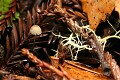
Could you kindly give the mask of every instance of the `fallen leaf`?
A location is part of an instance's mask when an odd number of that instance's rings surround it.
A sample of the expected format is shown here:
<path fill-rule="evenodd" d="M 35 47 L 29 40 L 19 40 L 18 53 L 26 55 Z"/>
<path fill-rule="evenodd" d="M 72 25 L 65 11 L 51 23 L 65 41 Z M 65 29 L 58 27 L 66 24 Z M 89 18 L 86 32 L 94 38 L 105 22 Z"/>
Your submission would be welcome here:
<path fill-rule="evenodd" d="M 120 18 L 120 0 L 115 0 L 115 11 L 117 11 L 119 15 Z"/>
<path fill-rule="evenodd" d="M 101 70 L 97 69 L 94 69 L 81 64 L 81 63 L 76 62 L 72 61 L 65 60 L 62 66 L 63 66 L 64 70 L 68 73 L 69 73 L 69 75 L 77 80 L 108 80 L 112 78 L 108 77 L 107 77 L 103 75 Z"/>
<path fill-rule="evenodd" d="M 88 18 L 90 26 L 91 29 L 96 30 L 97 27 L 101 21 L 105 21 L 106 18 L 109 13 L 110 15 L 113 10 L 115 6 L 115 0 L 81 0 L 82 4 L 82 9 L 88 16 Z"/>

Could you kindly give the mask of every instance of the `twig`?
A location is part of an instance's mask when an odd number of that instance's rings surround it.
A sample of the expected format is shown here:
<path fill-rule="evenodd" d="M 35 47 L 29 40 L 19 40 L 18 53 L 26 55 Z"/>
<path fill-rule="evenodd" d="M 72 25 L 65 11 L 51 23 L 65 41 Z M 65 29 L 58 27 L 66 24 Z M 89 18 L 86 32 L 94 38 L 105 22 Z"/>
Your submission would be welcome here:
<path fill-rule="evenodd" d="M 79 26 L 77 22 L 76 22 L 71 19 L 68 19 L 67 17 L 67 23 L 69 26 L 67 27 L 71 27 L 69 28 L 73 30 L 73 32 L 75 32 L 81 35 L 82 37 L 86 39 L 86 41 L 88 41 L 91 46 L 96 53 L 97 53 L 100 60 L 102 69 L 104 74 L 108 76 L 111 74 L 109 73 L 110 71 L 107 71 L 109 70 L 110 70 L 109 64 L 107 63 L 104 56 L 104 52 L 102 48 L 102 46 L 98 41 L 96 36 L 94 35 L 96 34 L 89 35 L 83 31 L 83 29 Z M 106 72 L 106 68 L 107 70 Z"/>
<path fill-rule="evenodd" d="M 43 61 L 42 61 L 35 56 L 31 53 L 27 50 L 29 49 L 24 49 L 26 48 L 22 49 L 22 54 L 28 56 L 28 57 L 32 62 L 36 63 L 37 66 L 41 66 L 45 67 L 49 69 L 61 77 L 65 77 L 70 80 L 75 80 L 73 78 L 69 78 L 68 75 L 67 75 L 63 72 L 59 70 L 53 66 L 52 66 L 49 64 Z"/>
<path fill-rule="evenodd" d="M 61 70 L 65 75 L 68 79 L 69 80 L 74 80 L 63 68 L 60 64 L 59 66 Z"/>
<path fill-rule="evenodd" d="M 93 71 L 95 70 L 89 70 L 91 69 L 81 66 L 77 65 L 71 61 L 69 61 L 65 60 L 65 64 L 66 63 L 69 65 L 71 65 L 83 70 L 89 72 L 100 75 L 102 74 L 99 72 Z"/>
<path fill-rule="evenodd" d="M 88 41 L 90 46 L 91 46 L 96 53 L 97 53 L 100 60 L 102 69 L 104 74 L 105 75 L 109 76 L 110 75 L 109 71 L 110 73 L 110 68 L 108 63 L 106 61 L 104 55 L 104 51 L 101 44 L 99 43 L 101 42 L 98 42 L 97 38 L 93 32 L 92 35 L 90 35 L 84 31 L 82 27 L 80 27 L 78 23 L 75 21 L 74 22 L 72 18 L 68 18 L 71 17 L 66 13 L 64 9 L 59 7 L 60 6 L 55 6 L 57 10 L 55 11 L 59 11 L 58 12 L 60 15 L 65 17 L 66 20 L 63 20 L 64 23 L 66 21 L 67 24 L 70 29 L 74 32 L 79 34 L 85 39 L 87 40 L 85 41 Z M 65 14 L 67 16 L 64 16 Z"/>
<path fill-rule="evenodd" d="M 110 52 L 106 52 L 105 59 L 106 57 L 106 60 L 110 65 L 111 70 L 115 80 L 120 80 L 120 69 L 115 60 L 113 58 L 112 60 L 112 55 L 108 53 Z"/>

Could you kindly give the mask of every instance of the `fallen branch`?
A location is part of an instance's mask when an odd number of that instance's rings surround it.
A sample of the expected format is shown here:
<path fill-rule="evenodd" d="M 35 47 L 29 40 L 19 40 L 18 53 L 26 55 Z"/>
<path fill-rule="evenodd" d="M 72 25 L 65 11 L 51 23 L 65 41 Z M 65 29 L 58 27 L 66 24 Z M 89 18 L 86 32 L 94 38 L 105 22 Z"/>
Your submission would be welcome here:
<path fill-rule="evenodd" d="M 110 65 L 111 70 L 115 80 L 120 80 L 120 69 L 115 60 L 111 58 L 113 57 L 111 56 L 113 55 L 109 54 L 109 52 L 106 52 L 105 56 L 106 60 Z"/>
<path fill-rule="evenodd" d="M 97 53 L 100 60 L 102 69 L 104 74 L 105 75 L 109 76 L 111 74 L 109 65 L 106 61 L 104 55 L 104 51 L 101 44 L 99 43 L 101 42 L 98 42 L 97 38 L 94 33 L 90 35 L 87 34 L 89 33 L 85 33 L 82 28 L 83 27 L 80 27 L 76 21 L 74 21 L 71 19 L 66 18 L 67 22 L 68 26 L 69 24 L 70 29 L 74 30 L 72 31 L 78 33 L 79 34 L 85 39 L 87 40 L 85 41 L 88 41 L 90 45 L 96 53 Z"/>
<path fill-rule="evenodd" d="M 66 75 L 65 71 L 63 72 L 51 65 L 43 61 L 42 61 L 35 56 L 31 53 L 27 50 L 29 49 L 24 49 L 26 48 L 22 49 L 22 54 L 28 56 L 28 57 L 32 62 L 36 63 L 37 66 L 41 66 L 45 67 L 49 69 L 61 77 L 64 77 L 62 78 L 66 77 L 66 79 L 71 80 L 75 80 L 67 75 L 69 74 Z"/>
<path fill-rule="evenodd" d="M 89 44 L 98 55 L 99 59 L 100 59 L 101 65 L 103 72 L 104 75 L 110 76 L 111 73 L 109 64 L 106 62 L 104 55 L 104 51 L 101 44 L 100 43 L 97 38 L 95 32 L 92 31 L 92 33 L 90 36 L 89 34 L 85 32 L 83 28 L 79 26 L 79 24 L 71 18 L 69 17 L 72 17 L 68 15 L 64 9 L 56 5 L 55 7 L 55 11 L 57 11 L 60 15 L 65 17 L 65 21 L 64 19 L 63 22 L 66 22 L 69 28 L 74 32 L 79 34 L 80 35 L 89 42 Z M 67 16 L 64 16 L 65 15 Z"/>

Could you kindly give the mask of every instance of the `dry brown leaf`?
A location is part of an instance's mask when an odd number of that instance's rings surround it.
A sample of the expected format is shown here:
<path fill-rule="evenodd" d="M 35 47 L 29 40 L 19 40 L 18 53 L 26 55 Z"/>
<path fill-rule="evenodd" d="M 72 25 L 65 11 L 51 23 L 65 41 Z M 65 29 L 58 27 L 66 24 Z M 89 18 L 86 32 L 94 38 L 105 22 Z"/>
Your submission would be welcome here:
<path fill-rule="evenodd" d="M 115 0 L 115 12 L 116 10 L 119 14 L 119 19 L 120 17 L 120 0 Z"/>
<path fill-rule="evenodd" d="M 62 66 L 63 66 L 64 69 L 69 75 L 77 80 L 111 80 L 109 79 L 113 80 L 113 78 L 112 77 L 108 77 L 104 76 L 100 70 L 98 69 L 94 70 L 96 69 L 89 68 L 79 63 L 72 61 L 65 60 L 65 61 Z"/>
<path fill-rule="evenodd" d="M 96 30 L 96 29 L 100 22 L 105 20 L 107 15 L 108 15 L 109 13 L 110 15 L 113 10 L 115 6 L 115 0 L 81 0 L 82 4 L 82 7 L 83 11 L 87 13 L 90 26 L 91 29 Z"/>

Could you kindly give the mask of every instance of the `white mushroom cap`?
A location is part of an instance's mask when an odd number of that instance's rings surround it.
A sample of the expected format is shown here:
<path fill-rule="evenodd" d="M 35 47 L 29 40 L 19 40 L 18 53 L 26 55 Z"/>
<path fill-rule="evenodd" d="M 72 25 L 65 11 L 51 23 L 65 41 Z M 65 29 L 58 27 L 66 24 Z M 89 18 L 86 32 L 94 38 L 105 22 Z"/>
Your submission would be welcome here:
<path fill-rule="evenodd" d="M 40 35 L 42 32 L 41 28 L 39 28 L 41 27 L 37 25 L 33 25 L 30 29 L 30 33 L 33 35 Z"/>

